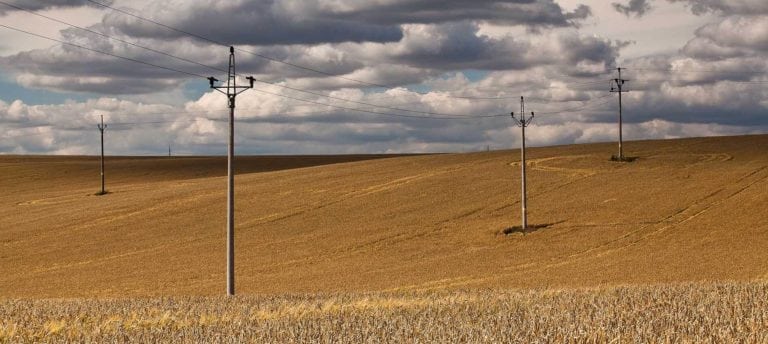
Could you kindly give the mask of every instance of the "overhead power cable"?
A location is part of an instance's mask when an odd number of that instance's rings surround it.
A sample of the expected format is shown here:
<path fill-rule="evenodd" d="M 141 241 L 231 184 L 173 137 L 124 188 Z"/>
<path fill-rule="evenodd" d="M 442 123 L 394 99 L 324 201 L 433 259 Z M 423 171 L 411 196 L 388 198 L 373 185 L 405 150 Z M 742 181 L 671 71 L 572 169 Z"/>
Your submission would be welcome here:
<path fill-rule="evenodd" d="M 92 30 L 75 25 L 47 16 L 37 13 L 15 5 L 9 4 L 1 0 L 1 3 L 13 8 L 21 10 L 53 21 L 76 28 L 113 40 L 135 47 L 143 49 L 186 62 L 221 72 L 229 72 L 223 69 L 201 63 L 158 50 L 111 36 Z M 376 104 L 339 97 L 327 95 L 321 93 L 284 85 L 277 83 L 254 78 L 255 81 L 266 84 L 295 91 L 346 102 L 375 107 L 389 110 L 440 116 L 450 116 L 449 114 L 435 113 L 436 112 L 414 110 Z M 56 41 L 60 43 L 79 47 L 93 51 L 95 50 L 86 47 L 64 42 L 56 39 L 24 31 L 29 34 Z M 129 59 L 135 62 L 140 62 L 137 60 L 119 56 L 115 54 L 102 52 L 111 56 Z M 18 32 L 23 30 L 16 29 Z"/>
<path fill-rule="evenodd" d="M 95 0 L 85 0 L 102 7 L 107 8 L 143 21 L 151 23 L 181 34 L 189 36 L 214 44 L 222 46 L 229 47 L 230 45 L 223 42 L 214 40 L 194 33 L 173 27 L 135 14 Z M 291 67 L 324 75 L 338 78 L 370 86 L 385 88 L 392 88 L 385 85 L 374 83 L 364 81 L 337 75 L 317 69 L 312 68 L 295 64 L 271 57 L 246 50 L 238 48 L 235 50 L 245 53 L 264 59 L 274 62 L 290 66 Z"/>
<path fill-rule="evenodd" d="M 257 89 L 253 89 L 256 91 L 262 93 L 294 100 L 318 105 L 325 106 L 351 111 L 367 113 L 371 114 L 389 116 L 409 118 L 430 119 L 462 120 L 467 120 L 509 116 L 505 114 L 493 115 L 467 116 L 452 115 L 434 116 L 420 116 L 400 114 L 385 113 L 376 111 L 372 111 L 363 109 L 346 107 L 318 102 L 316 101 L 280 94 Z"/>
<path fill-rule="evenodd" d="M 389 90 L 397 88 L 390 85 L 380 84 L 343 76 L 321 70 L 289 62 L 244 49 L 235 47 L 237 51 L 258 57 L 273 62 L 286 65 L 295 68 L 323 75 L 357 83 L 368 86 L 376 87 Z M 212 39 L 199 34 L 180 29 L 127 11 L 95 0 L 85 0 L 91 3 L 123 14 L 164 28 L 191 37 L 213 44 L 230 48 L 231 44 Z M 486 100 L 497 99 L 508 99 L 515 98 L 518 96 L 490 97 L 476 96 L 456 95 L 446 94 L 445 96 L 450 98 Z M 422 95 L 430 94 L 430 92 L 407 90 L 410 92 Z"/>
<path fill-rule="evenodd" d="M 373 107 L 398 111 L 423 114 L 428 116 L 410 116 L 391 114 L 390 115 L 401 117 L 432 118 L 483 118 L 479 116 L 466 116 L 451 114 L 446 114 L 433 112 L 404 109 L 379 105 L 337 97 L 325 95 L 317 92 L 308 91 L 261 80 L 255 80 L 263 83 L 300 92 L 307 93 L 336 100 L 349 102 Z M 196 73 L 183 71 L 178 69 L 163 66 L 95 49 L 57 39 L 1 24 L 1 27 L 49 40 L 65 45 L 71 46 L 121 59 L 145 65 L 204 79 L 208 77 Z M 368 113 L 373 113 L 374 111 L 337 106 L 311 101 L 312 103 L 325 105 L 352 111 L 358 111 Z M 305 99 L 287 96 L 269 92 L 263 91 L 265 93 L 306 102 L 311 102 Z M 375 112 L 381 114 L 386 114 L 382 112 Z"/>
<path fill-rule="evenodd" d="M 135 47 L 147 50 L 159 54 L 193 64 L 211 69 L 217 71 L 227 72 L 226 70 L 201 63 L 181 57 L 148 47 L 118 38 L 93 30 L 63 21 L 19 6 L 8 3 L 4 1 L 0 1 L 0 3 L 18 10 L 56 22 L 65 25 L 85 31 L 105 38 L 123 43 Z"/>
<path fill-rule="evenodd" d="M 604 99 L 613 96 L 610 94 L 591 99 L 587 101 L 583 104 L 581 106 L 572 108 L 559 110 L 555 111 L 541 112 L 536 112 L 537 115 L 550 115 L 581 111 L 594 106 L 602 105 L 608 103 L 611 99 L 605 100 Z M 603 101 L 601 101 L 596 103 L 594 102 L 602 99 Z"/>
<path fill-rule="evenodd" d="M 629 67 L 627 68 L 623 68 L 621 69 L 634 70 L 657 71 L 665 72 L 678 73 L 704 73 L 727 74 L 768 74 L 768 71 L 763 70 L 741 71 L 735 71 L 713 70 L 703 70 L 705 69 L 697 70 L 678 70 L 671 68 L 647 68 L 649 67 L 639 68 Z"/>
<path fill-rule="evenodd" d="M 115 54 L 91 48 L 69 42 L 64 41 L 54 38 L 34 33 L 2 24 L 0 24 L 0 27 L 34 36 L 40 38 L 56 42 L 61 44 L 79 48 L 93 52 L 102 54 L 136 63 L 141 64 L 174 72 L 200 78 L 206 78 L 206 77 L 196 73 L 184 71 L 177 69 L 163 66 Z"/>

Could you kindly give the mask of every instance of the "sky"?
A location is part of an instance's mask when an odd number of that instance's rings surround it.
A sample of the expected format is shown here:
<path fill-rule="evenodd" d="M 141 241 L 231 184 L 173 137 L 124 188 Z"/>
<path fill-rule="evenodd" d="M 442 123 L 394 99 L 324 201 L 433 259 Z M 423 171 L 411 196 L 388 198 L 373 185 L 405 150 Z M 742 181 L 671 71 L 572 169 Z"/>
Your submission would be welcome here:
<path fill-rule="evenodd" d="M 237 84 L 247 85 L 246 76 L 254 76 L 255 86 L 236 97 L 236 154 L 331 154 L 461 152 L 518 147 L 522 138 L 509 113 L 520 114 L 520 96 L 525 97 L 525 113 L 535 117 L 525 136 L 528 145 L 539 146 L 616 141 L 618 134 L 618 93 L 611 93 L 611 79 L 627 79 L 622 97 L 625 140 L 768 133 L 768 2 L 761 0 L 279 0 L 248 1 L 244 0 L 0 0 L 0 154 L 99 154 L 99 119 L 106 121 L 105 148 L 107 155 L 167 155 L 169 145 L 176 155 L 226 155 L 228 97 L 210 88 L 208 76 L 227 81 L 230 45 L 235 47 Z"/>

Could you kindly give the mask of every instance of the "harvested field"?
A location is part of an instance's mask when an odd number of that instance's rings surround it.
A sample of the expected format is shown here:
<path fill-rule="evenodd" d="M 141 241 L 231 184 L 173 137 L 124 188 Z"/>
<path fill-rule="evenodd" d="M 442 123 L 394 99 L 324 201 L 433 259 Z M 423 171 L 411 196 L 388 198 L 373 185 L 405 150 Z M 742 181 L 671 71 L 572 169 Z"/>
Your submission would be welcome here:
<path fill-rule="evenodd" d="M 107 196 L 94 196 L 99 189 L 98 158 L 0 156 L 0 341 L 235 341 L 239 338 L 265 342 L 349 341 L 427 341 L 620 342 L 765 342 L 768 264 L 768 135 L 626 142 L 626 152 L 638 159 L 630 163 L 611 162 L 614 144 L 594 144 L 530 149 L 529 155 L 529 221 L 533 227 L 527 234 L 509 228 L 520 224 L 519 151 L 514 151 L 408 156 L 304 157 L 238 157 L 236 233 L 237 298 L 219 298 L 225 291 L 225 158 L 107 158 Z"/>
<path fill-rule="evenodd" d="M 542 227 L 525 236 L 518 232 L 504 235 L 503 230 L 519 223 L 519 155 L 514 151 L 396 157 L 309 167 L 284 163 L 280 171 L 268 171 L 275 158 L 241 158 L 242 173 L 236 178 L 236 232 L 238 292 L 248 293 L 299 293 L 486 288 L 585 287 L 616 284 L 762 280 L 768 278 L 768 153 L 768 135 L 626 143 L 628 153 L 640 158 L 632 163 L 611 163 L 612 143 L 540 148 L 530 150 L 529 222 Z M 109 195 L 93 196 L 99 187 L 97 158 L 0 157 L 0 216 L 4 220 L 0 236 L 0 295 L 6 297 L 117 297 L 181 295 L 220 295 L 225 289 L 225 159 L 109 158 L 107 163 Z"/>

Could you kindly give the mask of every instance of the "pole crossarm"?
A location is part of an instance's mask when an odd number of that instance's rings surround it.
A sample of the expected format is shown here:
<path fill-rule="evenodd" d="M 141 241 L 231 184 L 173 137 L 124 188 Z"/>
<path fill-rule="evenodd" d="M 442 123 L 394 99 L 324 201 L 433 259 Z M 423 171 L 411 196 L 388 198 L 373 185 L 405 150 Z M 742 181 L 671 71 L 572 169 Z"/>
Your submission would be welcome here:
<path fill-rule="evenodd" d="M 526 127 L 530 125 L 533 121 L 535 116 L 535 114 L 533 111 L 530 113 L 530 117 L 526 119 L 525 116 L 524 111 L 524 97 L 521 97 L 521 109 L 519 118 L 515 117 L 515 112 L 511 112 L 510 114 L 513 121 L 518 127 Z"/>

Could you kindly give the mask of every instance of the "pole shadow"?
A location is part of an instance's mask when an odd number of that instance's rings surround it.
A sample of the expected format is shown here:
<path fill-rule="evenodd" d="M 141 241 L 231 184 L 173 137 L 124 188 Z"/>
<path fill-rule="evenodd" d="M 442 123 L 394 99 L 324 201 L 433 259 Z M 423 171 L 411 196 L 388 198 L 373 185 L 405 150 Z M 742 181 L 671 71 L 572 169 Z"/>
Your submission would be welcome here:
<path fill-rule="evenodd" d="M 558 222 L 539 224 L 529 224 L 526 230 L 524 232 L 522 226 L 516 226 L 508 227 L 499 232 L 500 235 L 504 235 L 506 236 L 516 234 L 518 233 L 523 234 L 528 234 L 536 232 L 553 226 L 557 224 L 565 222 L 566 221 L 558 221 Z"/>

